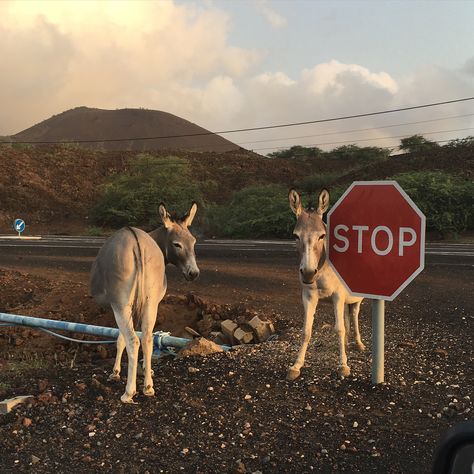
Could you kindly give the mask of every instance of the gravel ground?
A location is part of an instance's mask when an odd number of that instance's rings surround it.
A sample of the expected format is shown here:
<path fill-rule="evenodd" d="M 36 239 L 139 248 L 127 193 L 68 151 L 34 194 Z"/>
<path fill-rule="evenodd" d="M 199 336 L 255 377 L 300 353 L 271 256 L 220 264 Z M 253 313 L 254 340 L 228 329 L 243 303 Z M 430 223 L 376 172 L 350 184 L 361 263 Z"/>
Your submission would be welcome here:
<path fill-rule="evenodd" d="M 49 340 L 46 336 L 25 335 L 19 347 L 11 335 L 0 336 L 0 395 L 4 398 L 17 395 L 33 394 L 33 400 L 0 417 L 0 446 L 1 472 L 121 472 L 125 473 L 186 472 L 200 473 L 227 472 L 297 473 L 306 472 L 382 472 L 407 473 L 430 472 L 434 448 L 445 431 L 458 422 L 473 419 L 474 373 L 473 352 L 474 316 L 472 267 L 430 267 L 392 303 L 386 306 L 386 383 L 375 388 L 370 382 L 370 302 L 363 302 L 361 327 L 366 353 L 349 352 L 352 375 L 344 380 L 337 378 L 336 364 L 337 346 L 332 327 L 332 309 L 321 304 L 303 375 L 293 383 L 285 380 L 286 371 L 296 355 L 300 334 L 300 307 L 293 280 L 288 280 L 286 305 L 281 289 L 275 288 L 273 301 L 252 288 L 246 294 L 247 304 L 270 315 L 280 332 L 278 340 L 205 357 L 163 358 L 156 362 L 155 375 L 156 397 L 149 398 L 138 393 L 135 405 L 122 405 L 119 400 L 125 383 L 106 381 L 112 365 L 113 351 L 86 350 L 64 344 L 62 358 L 27 358 L 28 346 L 43 347 L 38 341 Z M 32 298 L 17 297 L 17 306 L 8 308 L 14 312 L 29 304 L 31 314 L 39 304 L 58 304 L 50 279 L 35 276 L 30 280 L 37 287 Z M 231 276 L 212 287 L 196 287 L 196 292 L 207 298 L 224 299 L 222 291 L 227 284 L 230 298 L 239 299 L 229 291 L 236 286 Z M 80 275 L 66 288 L 77 288 L 70 296 L 77 301 L 79 293 L 87 291 L 84 276 Z M 242 264 L 242 274 L 256 270 Z"/>

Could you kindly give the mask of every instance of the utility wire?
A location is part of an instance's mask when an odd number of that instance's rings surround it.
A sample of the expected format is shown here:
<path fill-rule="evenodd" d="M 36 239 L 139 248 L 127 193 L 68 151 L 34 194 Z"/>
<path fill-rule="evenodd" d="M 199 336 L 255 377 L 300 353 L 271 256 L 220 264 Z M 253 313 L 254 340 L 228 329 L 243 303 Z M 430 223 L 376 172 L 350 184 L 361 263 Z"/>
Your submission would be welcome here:
<path fill-rule="evenodd" d="M 303 145 L 302 146 L 310 147 L 310 146 L 314 147 L 334 145 L 343 144 L 349 144 L 347 143 L 355 144 L 354 142 L 376 141 L 383 140 L 405 138 L 407 138 L 411 135 L 401 135 L 397 136 L 383 137 L 373 138 L 361 139 L 333 142 L 319 143 Z M 457 132 L 461 131 L 474 130 L 474 127 L 470 127 L 468 128 L 448 130 L 443 130 L 431 132 L 419 132 L 418 135 L 429 135 L 441 133 L 446 133 Z M 283 146 L 279 147 L 269 147 L 253 149 L 250 151 L 259 151 L 273 149 L 287 149 L 289 146 Z M 450 139 L 446 141 L 451 141 Z"/>
<path fill-rule="evenodd" d="M 323 133 L 309 135 L 290 137 L 285 137 L 270 139 L 253 141 L 245 142 L 239 142 L 239 145 L 245 145 L 249 144 L 258 143 L 272 142 L 286 140 L 293 140 L 297 139 L 318 137 L 323 136 L 338 135 L 350 133 L 383 129 L 392 128 L 409 125 L 428 123 L 452 119 L 463 118 L 467 117 L 474 116 L 474 113 L 461 115 L 450 116 L 427 120 L 411 122 L 407 122 L 383 126 L 338 131 Z"/>
<path fill-rule="evenodd" d="M 166 135 L 150 137 L 135 137 L 111 139 L 104 139 L 56 141 L 14 141 L 0 142 L 0 144 L 56 144 L 79 143 L 92 143 L 119 142 L 135 140 L 149 140 L 203 136 L 218 134 L 227 134 L 241 132 L 264 130 L 282 128 L 312 124 L 330 122 L 386 114 L 419 109 L 469 101 L 474 100 L 474 97 L 465 97 L 467 98 L 456 99 L 394 109 L 358 114 L 308 121 L 297 122 L 264 126 L 235 129 L 212 132 L 209 131 L 189 134 Z"/>

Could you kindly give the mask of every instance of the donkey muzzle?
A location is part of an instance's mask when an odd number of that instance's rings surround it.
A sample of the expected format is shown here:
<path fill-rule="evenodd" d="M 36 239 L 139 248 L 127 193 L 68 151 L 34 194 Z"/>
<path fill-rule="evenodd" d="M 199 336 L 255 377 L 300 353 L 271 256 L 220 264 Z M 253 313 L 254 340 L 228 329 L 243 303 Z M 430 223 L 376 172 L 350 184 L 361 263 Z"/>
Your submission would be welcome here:
<path fill-rule="evenodd" d="M 310 284 L 314 283 L 315 277 L 317 273 L 317 268 L 313 270 L 300 268 L 300 275 L 301 279 L 304 284 Z"/>
<path fill-rule="evenodd" d="M 194 281 L 195 280 L 199 277 L 200 273 L 200 271 L 198 270 L 191 270 L 183 272 L 186 279 L 186 280 L 190 281 Z"/>

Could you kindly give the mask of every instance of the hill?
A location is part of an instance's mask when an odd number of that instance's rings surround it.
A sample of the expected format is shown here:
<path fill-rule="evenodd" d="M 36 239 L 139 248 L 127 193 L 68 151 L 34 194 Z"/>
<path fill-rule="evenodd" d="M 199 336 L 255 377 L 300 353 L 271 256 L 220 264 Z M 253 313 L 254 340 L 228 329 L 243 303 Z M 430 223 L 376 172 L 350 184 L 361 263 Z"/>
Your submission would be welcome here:
<path fill-rule="evenodd" d="M 91 150 L 68 145 L 42 146 L 0 145 L 0 233 L 12 233 L 12 221 L 18 217 L 24 218 L 28 226 L 27 233 L 82 233 L 91 225 L 91 212 L 101 196 L 101 185 L 130 171 L 140 152 L 128 151 L 107 151 Z M 208 152 L 204 153 L 180 151 L 154 151 L 151 155 L 169 158 L 171 154 L 189 162 L 190 179 L 199 186 L 206 202 L 211 206 L 221 206 L 225 220 L 229 217 L 229 207 L 233 193 L 249 186 L 279 185 L 275 199 L 282 200 L 282 206 L 288 211 L 286 195 L 288 189 L 294 186 L 308 196 L 315 196 L 315 192 L 323 186 L 329 188 L 335 200 L 337 191 L 346 187 L 354 180 L 388 179 L 400 173 L 426 171 L 438 171 L 449 176 L 457 176 L 472 183 L 474 176 L 474 148 L 460 149 L 441 148 L 424 154 L 408 154 L 394 156 L 382 161 L 368 161 L 361 159 L 313 158 L 268 158 L 243 150 L 222 153 Z M 259 196 L 255 204 L 265 210 Z M 168 205 L 173 208 L 173 201 Z"/>
<path fill-rule="evenodd" d="M 224 152 L 239 149 L 237 145 L 191 122 L 166 112 L 142 109 L 130 109 L 106 110 L 84 107 L 77 107 L 54 116 L 14 135 L 9 138 L 17 142 L 72 141 L 77 142 L 91 140 L 100 142 L 88 143 L 81 143 L 81 147 L 106 150 L 123 150 L 140 151 L 169 149 Z M 156 137 L 174 136 L 174 138 L 148 139 L 139 139 L 119 141 L 105 141 L 117 139 Z M 179 135 L 195 135 L 202 134 L 198 136 L 191 136 L 175 137 Z"/>

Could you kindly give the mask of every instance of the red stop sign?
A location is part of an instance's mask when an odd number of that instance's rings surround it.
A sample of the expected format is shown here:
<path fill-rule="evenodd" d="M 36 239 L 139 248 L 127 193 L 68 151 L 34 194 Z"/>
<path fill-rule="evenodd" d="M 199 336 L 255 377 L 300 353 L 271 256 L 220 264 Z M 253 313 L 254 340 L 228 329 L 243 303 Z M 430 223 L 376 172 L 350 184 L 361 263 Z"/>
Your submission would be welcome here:
<path fill-rule="evenodd" d="M 375 181 L 371 182 L 354 182 L 332 208 L 328 214 L 328 257 L 331 265 L 352 293 L 361 296 L 392 300 L 424 269 L 425 231 L 425 216 L 403 190 L 395 181 Z"/>

